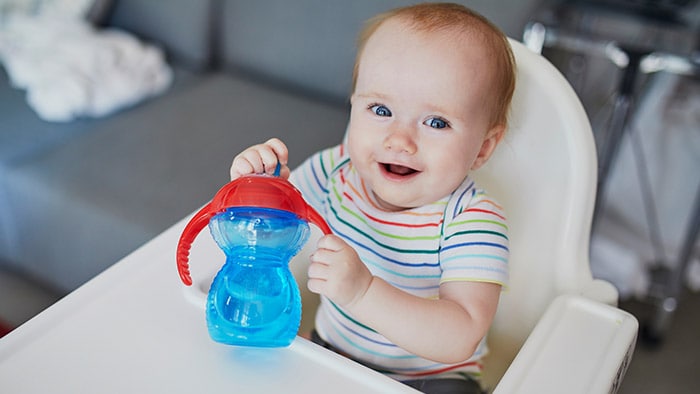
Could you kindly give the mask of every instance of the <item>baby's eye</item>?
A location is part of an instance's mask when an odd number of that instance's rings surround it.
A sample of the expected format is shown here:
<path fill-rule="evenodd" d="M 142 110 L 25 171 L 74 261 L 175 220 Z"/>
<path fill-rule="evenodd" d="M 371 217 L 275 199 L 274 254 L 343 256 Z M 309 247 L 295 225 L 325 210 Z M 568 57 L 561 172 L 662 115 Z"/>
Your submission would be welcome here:
<path fill-rule="evenodd" d="M 441 118 L 434 117 L 425 121 L 424 124 L 425 124 L 432 128 L 441 129 L 445 128 L 449 126 L 449 123 Z"/>
<path fill-rule="evenodd" d="M 369 107 L 369 108 L 375 115 L 383 117 L 388 117 L 392 116 L 392 114 L 390 110 L 385 106 L 380 104 L 374 104 Z"/>

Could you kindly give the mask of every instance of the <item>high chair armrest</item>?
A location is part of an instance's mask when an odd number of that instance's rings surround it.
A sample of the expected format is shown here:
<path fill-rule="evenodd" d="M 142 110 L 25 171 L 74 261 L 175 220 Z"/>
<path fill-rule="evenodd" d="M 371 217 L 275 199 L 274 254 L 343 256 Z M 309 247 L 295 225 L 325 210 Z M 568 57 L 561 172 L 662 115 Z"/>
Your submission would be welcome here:
<path fill-rule="evenodd" d="M 619 293 L 613 284 L 608 281 L 600 279 L 594 279 L 583 288 L 580 294 L 588 299 L 610 305 L 614 307 L 618 305 Z"/>
<path fill-rule="evenodd" d="M 563 295 L 556 298 L 535 327 L 494 391 L 494 394 L 539 393 L 584 393 L 588 394 L 616 392 L 622 380 L 633 353 L 638 329 L 638 321 L 634 316 L 617 308 L 576 295 Z"/>

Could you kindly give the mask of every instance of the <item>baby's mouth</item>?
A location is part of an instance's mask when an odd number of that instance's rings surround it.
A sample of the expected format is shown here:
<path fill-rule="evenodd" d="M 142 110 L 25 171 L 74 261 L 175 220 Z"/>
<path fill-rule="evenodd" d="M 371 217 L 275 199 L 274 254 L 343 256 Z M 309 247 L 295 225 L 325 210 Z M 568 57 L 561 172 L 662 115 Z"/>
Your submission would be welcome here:
<path fill-rule="evenodd" d="M 399 176 L 408 176 L 417 173 L 418 171 L 412 168 L 401 165 L 388 163 L 382 163 L 381 165 L 387 173 Z"/>

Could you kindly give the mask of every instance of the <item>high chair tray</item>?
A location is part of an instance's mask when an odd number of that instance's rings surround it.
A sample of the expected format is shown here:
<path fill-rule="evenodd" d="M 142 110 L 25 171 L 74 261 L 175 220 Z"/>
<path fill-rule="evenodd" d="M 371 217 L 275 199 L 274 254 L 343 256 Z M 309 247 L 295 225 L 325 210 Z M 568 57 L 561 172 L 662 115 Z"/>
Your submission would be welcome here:
<path fill-rule="evenodd" d="M 88 392 L 111 393 L 213 393 L 217 392 L 274 393 L 306 393 L 323 392 L 346 393 L 381 392 L 388 393 L 416 392 L 410 388 L 298 337 L 288 348 L 254 348 L 232 347 L 213 342 L 208 336 L 203 310 L 185 298 L 175 265 L 175 248 L 185 223 L 185 219 L 31 320 L 0 340 L 0 393 L 77 393 Z M 218 248 L 194 245 L 192 258 L 219 261 Z"/>
<path fill-rule="evenodd" d="M 638 324 L 637 319 L 626 311 L 576 295 L 561 295 L 554 300 L 534 329 L 499 383 L 493 394 L 556 393 L 580 394 L 616 392 L 633 353 Z"/>

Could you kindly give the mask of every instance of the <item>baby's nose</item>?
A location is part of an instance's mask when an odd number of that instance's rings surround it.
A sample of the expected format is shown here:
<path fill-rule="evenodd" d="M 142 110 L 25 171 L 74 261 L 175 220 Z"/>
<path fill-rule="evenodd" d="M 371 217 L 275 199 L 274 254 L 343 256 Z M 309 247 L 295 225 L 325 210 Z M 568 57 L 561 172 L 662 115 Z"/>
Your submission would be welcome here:
<path fill-rule="evenodd" d="M 417 145 L 411 131 L 404 129 L 399 130 L 394 130 L 388 134 L 384 141 L 384 149 L 394 152 L 401 153 L 415 154 L 417 150 Z"/>

